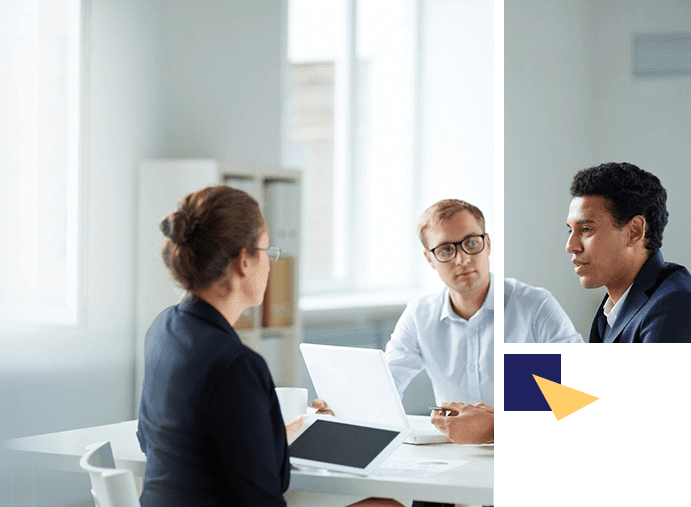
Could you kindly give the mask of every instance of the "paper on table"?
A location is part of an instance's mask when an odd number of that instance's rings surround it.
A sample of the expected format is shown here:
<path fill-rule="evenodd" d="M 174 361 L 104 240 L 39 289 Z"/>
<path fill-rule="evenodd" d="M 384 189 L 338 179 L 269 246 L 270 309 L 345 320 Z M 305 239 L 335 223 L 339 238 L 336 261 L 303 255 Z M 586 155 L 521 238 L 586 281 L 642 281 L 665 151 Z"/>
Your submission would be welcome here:
<path fill-rule="evenodd" d="M 419 459 L 411 459 L 389 458 L 374 471 L 372 475 L 383 476 L 395 476 L 417 478 L 428 478 L 465 464 L 470 462 L 466 460 L 441 460 Z"/>

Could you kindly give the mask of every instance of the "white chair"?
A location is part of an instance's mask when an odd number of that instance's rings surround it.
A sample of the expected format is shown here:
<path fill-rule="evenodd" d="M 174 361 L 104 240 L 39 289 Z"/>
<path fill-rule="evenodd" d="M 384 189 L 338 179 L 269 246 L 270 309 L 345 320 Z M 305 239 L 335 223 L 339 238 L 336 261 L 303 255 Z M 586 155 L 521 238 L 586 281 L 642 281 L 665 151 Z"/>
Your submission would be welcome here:
<path fill-rule="evenodd" d="M 131 471 L 126 469 L 115 469 L 115 464 L 110 443 L 106 441 L 89 445 L 86 452 L 82 457 L 80 461 L 81 468 L 89 473 L 93 495 L 96 507 L 140 507 L 134 477 Z"/>

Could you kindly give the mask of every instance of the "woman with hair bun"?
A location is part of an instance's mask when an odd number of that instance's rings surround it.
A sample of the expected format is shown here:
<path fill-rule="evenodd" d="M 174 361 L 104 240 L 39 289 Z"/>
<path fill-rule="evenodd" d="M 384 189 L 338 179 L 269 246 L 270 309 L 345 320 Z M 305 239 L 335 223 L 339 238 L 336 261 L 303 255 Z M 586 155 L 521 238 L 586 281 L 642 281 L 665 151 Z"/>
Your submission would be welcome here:
<path fill-rule="evenodd" d="M 290 471 L 287 438 L 302 425 L 301 418 L 285 427 L 270 372 L 261 356 L 242 344 L 233 326 L 243 311 L 262 302 L 272 261 L 278 259 L 281 250 L 270 246 L 267 228 L 256 201 L 245 192 L 225 186 L 216 186 L 189 194 L 181 202 L 178 209 L 163 220 L 161 230 L 167 238 L 162 251 L 164 261 L 175 279 L 188 293 L 182 302 L 163 311 L 152 323 L 145 337 L 145 370 L 137 436 L 147 460 L 141 503 L 143 507 L 208 506 L 285 506 L 283 494 L 288 488 Z"/>

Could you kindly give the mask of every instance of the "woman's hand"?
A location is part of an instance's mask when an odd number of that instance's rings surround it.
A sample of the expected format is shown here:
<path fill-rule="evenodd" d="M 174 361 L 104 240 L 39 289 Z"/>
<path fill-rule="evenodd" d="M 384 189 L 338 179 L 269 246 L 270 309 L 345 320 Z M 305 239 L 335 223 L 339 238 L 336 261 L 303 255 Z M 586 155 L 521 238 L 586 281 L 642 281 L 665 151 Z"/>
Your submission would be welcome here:
<path fill-rule="evenodd" d="M 304 421 L 301 415 L 296 420 L 285 426 L 287 439 L 289 440 L 301 426 L 303 425 Z"/>

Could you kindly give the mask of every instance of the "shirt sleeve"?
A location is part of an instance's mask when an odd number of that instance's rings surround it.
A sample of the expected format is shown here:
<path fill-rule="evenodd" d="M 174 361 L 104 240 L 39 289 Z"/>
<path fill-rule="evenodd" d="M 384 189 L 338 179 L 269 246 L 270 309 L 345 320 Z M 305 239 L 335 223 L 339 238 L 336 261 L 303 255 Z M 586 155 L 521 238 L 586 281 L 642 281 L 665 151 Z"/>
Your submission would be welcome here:
<path fill-rule="evenodd" d="M 582 336 L 577 332 L 570 319 L 554 297 L 549 291 L 545 290 L 544 295 L 540 301 L 536 302 L 538 308 L 534 319 L 533 330 L 536 342 L 539 343 L 584 343 Z"/>
<path fill-rule="evenodd" d="M 385 357 L 390 369 L 400 397 L 403 398 L 403 393 L 413 378 L 425 368 L 418 344 L 418 329 L 412 308 L 408 305 L 399 319 L 388 343 L 385 350 Z"/>
<path fill-rule="evenodd" d="M 216 446 L 222 468 L 221 480 L 225 480 L 237 498 L 241 499 L 240 505 L 286 506 L 282 494 L 288 489 L 290 468 L 285 429 L 274 387 L 268 368 L 260 357 L 247 354 L 242 354 L 226 367 L 212 393 L 209 425 L 213 442 Z"/>

